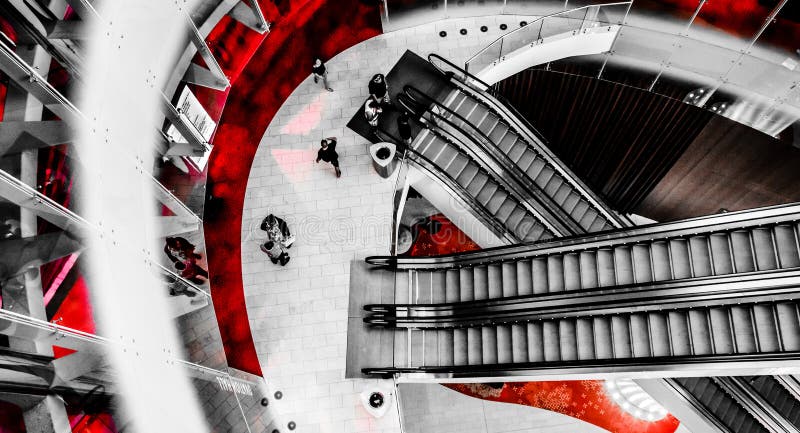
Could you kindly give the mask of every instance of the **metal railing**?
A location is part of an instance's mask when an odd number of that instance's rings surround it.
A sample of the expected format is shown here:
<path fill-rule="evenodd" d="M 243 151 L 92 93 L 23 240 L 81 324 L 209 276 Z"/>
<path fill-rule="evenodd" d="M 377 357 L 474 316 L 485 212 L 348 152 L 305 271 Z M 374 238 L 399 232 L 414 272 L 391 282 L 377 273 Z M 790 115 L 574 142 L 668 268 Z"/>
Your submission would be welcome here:
<path fill-rule="evenodd" d="M 362 319 L 367 324 L 380 327 L 425 329 L 470 326 L 489 326 L 538 320 L 605 315 L 625 314 L 702 307 L 713 301 L 714 306 L 790 300 L 796 298 L 800 290 L 800 269 L 794 268 L 790 270 L 772 270 L 687 279 L 548 293 L 483 300 L 430 304 L 379 304 L 365 305 L 363 309 L 371 314 Z"/>
<path fill-rule="evenodd" d="M 622 230 L 597 234 L 571 237 L 529 245 L 489 248 L 478 251 L 443 255 L 431 258 L 401 258 L 378 256 L 366 257 L 366 262 L 372 265 L 394 267 L 405 269 L 433 269 L 500 262 L 522 258 L 569 252 L 578 249 L 588 249 L 606 247 L 615 242 L 619 245 L 629 245 L 641 242 L 651 242 L 658 239 L 736 230 L 745 227 L 757 227 L 763 225 L 775 225 L 800 220 L 800 203 L 788 204 L 700 217 L 674 222 L 644 225 Z"/>
<path fill-rule="evenodd" d="M 466 71 L 477 71 L 502 61 L 509 54 L 523 47 L 541 43 L 547 38 L 564 34 L 575 35 L 588 29 L 613 25 L 623 25 L 629 12 L 633 1 L 628 1 L 585 6 L 569 10 L 560 11 L 537 19 L 498 38 L 469 58 L 463 66 Z"/>
<path fill-rule="evenodd" d="M 560 236 L 566 236 L 576 232 L 575 228 L 576 224 L 570 219 L 559 214 L 559 210 L 553 206 L 548 206 L 549 202 L 542 194 L 516 166 L 510 163 L 502 152 L 483 131 L 455 111 L 410 85 L 405 88 L 405 95 L 417 103 L 421 104 L 416 98 L 424 99 L 428 106 L 433 106 L 446 113 L 449 118 L 431 110 L 427 111 L 428 115 L 432 116 L 467 139 L 457 141 L 461 144 L 460 149 L 469 155 L 473 160 L 480 161 L 479 165 L 492 174 L 495 181 L 502 185 L 507 191 L 512 193 L 525 208 L 530 213 L 553 234 Z M 455 119 L 468 128 L 471 132 L 455 124 L 451 119 Z M 543 211 L 550 215 L 548 219 L 542 216 Z M 473 142 L 478 146 L 470 146 L 468 142 Z M 440 128 L 443 132 L 448 130 Z"/>
<path fill-rule="evenodd" d="M 617 213 L 611 208 L 590 188 L 577 176 L 550 150 L 549 145 L 543 134 L 527 121 L 525 117 L 507 100 L 496 92 L 495 88 L 474 75 L 463 69 L 441 56 L 432 53 L 428 55 L 428 61 L 441 72 L 451 77 L 451 82 L 474 98 L 482 102 L 488 109 L 507 122 L 509 126 L 521 136 L 536 153 L 540 155 L 568 182 L 601 214 L 612 224 L 618 228 L 628 227 L 634 224 L 626 217 Z"/>
<path fill-rule="evenodd" d="M 496 235 L 512 244 L 521 243 L 519 239 L 512 234 L 490 214 L 486 211 L 484 206 L 479 203 L 451 176 L 443 170 L 438 169 L 435 163 L 409 146 L 402 145 L 405 151 L 404 159 L 411 163 L 434 179 L 443 187 L 459 198 L 461 203 L 465 205 L 472 213 L 478 219 L 483 223 Z M 444 137 L 442 133 L 434 130 L 426 123 L 419 122 L 428 132 L 443 140 L 453 142 L 458 140 L 454 137 Z M 403 99 L 402 95 L 398 100 L 405 109 L 410 112 L 415 112 Z M 379 131 L 379 137 L 382 132 L 385 136 L 392 136 L 384 131 Z M 454 142 L 454 146 L 460 146 Z"/>
<path fill-rule="evenodd" d="M 598 359 L 486 364 L 447 366 L 393 367 L 363 368 L 362 374 L 389 377 L 398 374 L 426 374 L 428 378 L 459 378 L 486 377 L 508 378 L 514 376 L 538 376 L 552 374 L 566 375 L 588 373 L 595 374 L 599 372 L 626 373 L 639 373 L 646 371 L 672 370 L 679 365 L 683 372 L 695 368 L 702 370 L 723 368 L 726 364 L 745 366 L 741 368 L 758 369 L 760 365 L 768 365 L 775 363 L 785 366 L 793 365 L 800 355 L 796 350 L 790 352 L 768 353 L 662 356 L 635 358 Z M 765 371 L 772 367 L 762 367 Z"/>

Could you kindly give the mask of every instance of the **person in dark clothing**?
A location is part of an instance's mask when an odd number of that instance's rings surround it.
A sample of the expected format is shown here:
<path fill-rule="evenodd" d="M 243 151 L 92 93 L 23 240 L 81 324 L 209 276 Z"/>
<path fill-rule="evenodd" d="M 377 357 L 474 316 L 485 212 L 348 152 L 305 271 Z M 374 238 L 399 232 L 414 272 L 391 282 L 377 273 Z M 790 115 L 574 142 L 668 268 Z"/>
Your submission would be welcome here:
<path fill-rule="evenodd" d="M 365 118 L 369 123 L 372 134 L 377 136 L 377 132 L 379 119 L 380 115 L 383 111 L 379 103 L 372 98 L 368 98 L 365 104 L 364 111 Z"/>
<path fill-rule="evenodd" d="M 261 245 L 261 250 L 266 253 L 274 265 L 280 263 L 281 266 L 285 266 L 289 262 L 290 258 L 287 252 L 283 246 L 279 243 L 271 241 L 267 241 L 265 244 Z"/>
<path fill-rule="evenodd" d="M 327 79 L 327 70 L 323 62 L 318 58 L 316 58 L 312 67 L 312 71 L 314 76 L 314 82 L 318 83 L 321 78 L 324 88 L 329 91 L 333 93 L 333 89 L 329 85 Z"/>
<path fill-rule="evenodd" d="M 321 140 L 321 147 L 318 152 L 318 155 L 316 159 L 317 164 L 321 160 L 331 163 L 334 166 L 337 178 L 341 176 L 341 171 L 339 167 L 338 155 L 335 149 L 337 144 L 336 137 L 328 137 L 328 138 Z"/>
<path fill-rule="evenodd" d="M 388 85 L 383 74 L 376 74 L 370 81 L 368 87 L 370 95 L 373 99 L 379 103 L 385 104 L 389 104 L 390 100 L 388 90 Z"/>
<path fill-rule="evenodd" d="M 274 241 L 279 243 L 287 249 L 291 247 L 295 240 L 295 237 L 291 234 L 287 223 L 282 219 L 271 214 L 269 214 L 262 222 L 260 228 L 268 233 L 268 240 Z"/>
<path fill-rule="evenodd" d="M 173 263 L 184 262 L 190 259 L 198 259 L 202 257 L 199 254 L 195 253 L 195 246 L 190 242 L 184 238 L 180 237 L 167 237 L 165 240 L 165 244 L 164 251 Z"/>
<path fill-rule="evenodd" d="M 409 118 L 408 113 L 404 111 L 399 116 L 397 120 L 397 125 L 399 133 L 401 139 L 405 145 L 410 145 L 412 141 L 412 135 L 411 128 L 409 122 Z"/>

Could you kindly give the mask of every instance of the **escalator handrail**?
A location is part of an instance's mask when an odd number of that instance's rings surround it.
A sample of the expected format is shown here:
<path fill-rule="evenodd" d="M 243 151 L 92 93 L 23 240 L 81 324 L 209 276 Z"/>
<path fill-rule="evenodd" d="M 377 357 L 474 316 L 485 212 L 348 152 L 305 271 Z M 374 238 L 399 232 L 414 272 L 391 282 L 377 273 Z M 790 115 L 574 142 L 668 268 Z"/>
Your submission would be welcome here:
<path fill-rule="evenodd" d="M 529 372 L 540 374 L 545 371 L 558 371 L 562 374 L 568 374 L 570 369 L 575 369 L 595 372 L 599 370 L 620 372 L 624 371 L 634 371 L 641 372 L 643 367 L 655 368 L 663 366 L 687 366 L 701 364 L 709 366 L 736 363 L 790 362 L 800 358 L 800 351 L 736 354 L 726 354 L 661 356 L 630 358 L 597 359 L 511 363 L 481 364 L 450 366 L 389 367 L 377 368 L 362 368 L 362 373 L 372 375 L 413 374 L 414 373 L 443 374 L 453 378 L 490 374 L 495 377 L 524 375 Z M 630 370 L 626 368 L 635 368 L 635 370 Z"/>
<path fill-rule="evenodd" d="M 430 124 L 425 124 L 426 129 L 438 134 L 447 136 L 455 146 L 462 150 L 462 154 L 469 158 L 497 183 L 519 203 L 526 208 L 529 213 L 552 234 L 561 234 L 548 219 L 541 216 L 539 209 L 530 202 L 528 197 L 518 192 L 502 175 L 503 166 L 499 168 L 490 166 L 488 168 L 485 161 L 479 161 L 478 155 L 474 154 L 473 150 L 460 139 L 450 132 L 441 128 L 432 128 Z M 439 121 L 445 123 L 465 137 L 472 137 L 471 135 L 455 124 L 448 119 L 437 113 L 431 111 L 425 108 L 421 111 L 434 117 Z M 403 107 L 412 112 L 418 117 L 422 117 L 422 113 L 418 113 L 416 109 L 410 107 L 405 98 L 409 99 L 415 104 L 421 104 L 405 92 L 399 95 L 398 99 Z M 462 117 L 456 113 L 452 113 L 456 116 Z M 449 110 L 449 108 L 445 107 L 443 108 Z M 536 205 L 540 205 L 537 201 Z"/>
<path fill-rule="evenodd" d="M 369 313 L 363 320 L 367 324 L 377 321 L 378 326 L 396 328 L 448 328 L 464 326 L 470 327 L 573 317 L 599 316 L 636 313 L 646 311 L 661 311 L 667 309 L 671 311 L 688 310 L 716 301 L 713 305 L 751 304 L 772 303 L 796 298 L 800 291 L 800 267 L 675 280 L 671 280 L 578 290 L 475 301 L 428 304 L 370 304 L 363 307 Z"/>
<path fill-rule="evenodd" d="M 438 70 L 449 77 L 463 89 L 467 91 L 478 92 L 473 96 L 483 100 L 489 108 L 505 120 L 519 133 L 526 136 L 529 143 L 537 153 L 542 154 L 548 162 L 588 200 L 590 204 L 598 210 L 613 224 L 620 228 L 629 227 L 634 225 L 627 216 L 618 213 L 609 206 L 551 151 L 543 134 L 539 131 L 505 98 L 497 92 L 495 88 L 477 77 L 437 54 L 431 52 L 428 56 L 428 61 Z M 481 89 L 471 85 L 466 79 L 459 78 L 436 65 L 432 59 L 438 59 L 463 74 L 471 80 L 479 83 L 486 88 Z M 536 147 L 530 143 L 538 143 Z M 510 113 L 501 113 L 505 111 Z"/>
<path fill-rule="evenodd" d="M 786 204 L 698 217 L 674 222 L 658 223 L 636 226 L 631 228 L 551 240 L 534 244 L 496 247 L 470 252 L 447 254 L 434 257 L 411 257 L 399 259 L 395 257 L 377 256 L 366 257 L 366 262 L 373 265 L 407 269 L 420 269 L 447 268 L 467 265 L 497 262 L 584 250 L 607 248 L 657 240 L 686 237 L 717 232 L 725 232 L 745 228 L 753 228 L 763 225 L 776 225 L 800 220 L 800 203 Z"/>
<path fill-rule="evenodd" d="M 486 153 L 491 160 L 482 162 L 481 166 L 489 166 L 499 179 L 508 184 L 508 179 L 502 174 L 507 173 L 516 185 L 508 185 L 508 190 L 513 192 L 521 203 L 528 203 L 532 209 L 539 207 L 544 209 L 555 221 L 545 218 L 538 218 L 551 232 L 559 236 L 566 236 L 585 232 L 576 221 L 575 221 L 561 208 L 553 203 L 552 199 L 548 196 L 497 147 L 486 134 L 458 113 L 411 85 L 405 85 L 403 94 L 420 104 L 411 93 L 416 93 L 429 103 L 447 112 L 475 131 L 477 135 L 469 133 L 446 118 L 429 110 L 428 113 L 440 119 L 459 132 L 477 141 L 481 150 Z M 473 152 L 468 145 L 461 148 Z"/>

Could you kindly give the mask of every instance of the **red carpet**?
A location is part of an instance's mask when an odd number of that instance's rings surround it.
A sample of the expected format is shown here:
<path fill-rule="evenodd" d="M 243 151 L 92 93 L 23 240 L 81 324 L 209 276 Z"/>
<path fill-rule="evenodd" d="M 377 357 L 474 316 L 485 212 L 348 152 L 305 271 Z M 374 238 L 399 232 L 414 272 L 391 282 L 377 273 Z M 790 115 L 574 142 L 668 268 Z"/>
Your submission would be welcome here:
<path fill-rule="evenodd" d="M 268 21 L 274 23 L 271 31 L 247 64 L 242 66 L 239 48 L 245 51 L 256 43 L 250 38 L 257 34 L 241 25 L 219 24 L 220 31 L 211 35 L 213 51 L 230 53 L 229 57 L 219 56 L 226 65 L 225 70 L 238 75 L 232 78 L 232 84 L 214 141 L 214 146 L 209 163 L 204 228 L 211 281 L 212 297 L 229 366 L 257 375 L 262 375 L 247 317 L 243 290 L 241 262 L 241 236 L 242 212 L 248 175 L 258 144 L 272 118 L 290 93 L 309 75 L 313 56 L 319 55 L 326 60 L 347 48 L 380 33 L 379 9 L 354 0 L 326 1 L 318 0 L 278 2 L 278 7 L 262 0 L 261 4 Z M 222 96 L 212 99 L 208 95 L 202 99 L 206 103 L 216 101 L 217 107 Z"/>

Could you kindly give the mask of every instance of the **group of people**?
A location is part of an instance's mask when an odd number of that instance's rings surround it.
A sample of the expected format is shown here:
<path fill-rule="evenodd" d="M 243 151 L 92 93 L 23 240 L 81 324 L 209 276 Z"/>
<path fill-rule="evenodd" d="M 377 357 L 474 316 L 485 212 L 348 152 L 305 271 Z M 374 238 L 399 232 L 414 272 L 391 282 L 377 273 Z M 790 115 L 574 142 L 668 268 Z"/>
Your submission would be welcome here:
<path fill-rule="evenodd" d="M 264 243 L 259 248 L 268 255 L 273 264 L 279 264 L 284 267 L 289 261 L 290 257 L 287 251 L 297 239 L 291 233 L 287 224 L 284 220 L 270 213 L 261 223 L 260 229 L 267 233 L 267 237 Z"/>
<path fill-rule="evenodd" d="M 182 237 L 167 237 L 165 241 L 164 252 L 171 261 L 181 277 L 195 284 L 204 284 L 208 279 L 208 274 L 207 270 L 203 269 L 198 262 L 202 257 L 196 250 L 196 246 L 186 239 Z M 185 295 L 189 297 L 194 297 L 196 293 L 178 282 L 175 278 L 167 276 L 167 281 L 169 284 L 171 296 L 181 295 Z"/>
<path fill-rule="evenodd" d="M 380 139 L 377 133 L 379 119 L 384 110 L 391 107 L 391 99 L 388 85 L 385 75 L 378 73 L 371 78 L 368 85 L 370 95 L 364 104 L 364 116 L 370 127 L 372 135 Z M 317 155 L 316 162 L 324 161 L 329 163 L 334 167 L 336 178 L 341 177 L 341 171 L 336 150 L 337 137 L 329 137 L 321 140 Z M 410 145 L 412 138 L 412 133 L 409 121 L 409 113 L 402 111 L 398 117 L 397 122 L 398 131 L 403 144 Z M 313 79 L 315 83 L 322 82 L 324 88 L 329 91 L 333 91 L 327 80 L 327 68 L 320 58 L 316 57 L 312 66 Z"/>

